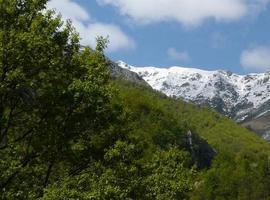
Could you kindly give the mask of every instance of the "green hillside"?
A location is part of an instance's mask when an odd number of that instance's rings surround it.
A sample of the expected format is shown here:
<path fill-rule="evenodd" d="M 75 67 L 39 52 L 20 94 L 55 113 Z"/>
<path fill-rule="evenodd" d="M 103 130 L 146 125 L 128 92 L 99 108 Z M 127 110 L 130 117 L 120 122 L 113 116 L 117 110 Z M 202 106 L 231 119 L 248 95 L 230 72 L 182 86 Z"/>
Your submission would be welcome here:
<path fill-rule="evenodd" d="M 98 163 L 94 168 L 90 167 L 80 175 L 66 179 L 50 187 L 45 194 L 44 199 L 64 199 L 68 197 L 83 199 L 178 199 L 269 199 L 269 178 L 270 174 L 269 163 L 270 148 L 269 144 L 253 133 L 238 125 L 234 122 L 207 108 L 200 107 L 178 100 L 170 98 L 149 88 L 126 81 L 118 80 L 113 82 L 114 94 L 111 104 L 122 105 L 124 117 L 120 123 L 122 135 L 117 140 L 111 149 L 106 150 L 104 157 L 100 157 Z M 192 131 L 192 145 L 188 144 L 188 131 Z M 98 140 L 104 140 L 101 135 Z M 77 189 L 78 183 L 82 189 Z"/>
<path fill-rule="evenodd" d="M 200 180 L 197 187 L 195 187 L 195 191 L 191 196 L 195 199 L 269 199 L 269 177 L 270 145 L 255 134 L 240 126 L 233 121 L 207 108 L 201 107 L 167 97 L 160 93 L 144 87 L 121 81 L 115 85 L 119 90 L 120 98 L 132 111 L 144 119 L 136 123 L 136 129 L 144 132 L 145 137 L 149 137 L 149 132 L 152 136 L 153 133 L 160 134 L 160 132 L 166 132 L 167 130 L 154 129 L 153 125 L 159 125 L 160 116 L 164 117 L 162 120 L 172 122 L 169 126 L 171 128 L 176 126 L 183 130 L 176 133 L 185 135 L 188 129 L 209 143 L 216 153 L 216 155 L 210 169 L 200 171 Z M 143 114 L 143 110 L 148 110 L 147 115 Z M 205 150 L 200 156 L 207 154 Z M 165 138 L 171 135 L 167 133 Z"/>
<path fill-rule="evenodd" d="M 255 134 L 240 126 L 232 120 L 229 119 L 208 108 L 198 106 L 179 100 L 177 100 L 167 97 L 159 92 L 150 89 L 146 87 L 138 86 L 127 82 L 119 81 L 116 85 L 120 92 L 120 97 L 129 107 L 138 111 L 140 106 L 144 107 L 150 110 L 159 111 L 163 113 L 168 119 L 175 120 L 175 124 L 179 124 L 179 126 L 188 128 L 192 130 L 208 141 L 213 147 L 219 151 L 226 151 L 230 150 L 235 153 L 238 153 L 245 150 L 256 150 L 260 152 L 264 151 L 268 152 L 270 149 L 270 145 Z"/>

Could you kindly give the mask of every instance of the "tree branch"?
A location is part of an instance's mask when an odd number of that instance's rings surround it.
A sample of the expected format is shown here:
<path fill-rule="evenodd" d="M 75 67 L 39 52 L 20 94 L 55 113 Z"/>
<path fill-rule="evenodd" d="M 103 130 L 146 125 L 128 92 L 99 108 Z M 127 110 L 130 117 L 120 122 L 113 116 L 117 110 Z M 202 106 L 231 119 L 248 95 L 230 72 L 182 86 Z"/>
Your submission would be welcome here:
<path fill-rule="evenodd" d="M 48 170 L 47 170 L 45 179 L 44 184 L 44 188 L 46 188 L 48 184 L 50 175 L 51 175 L 52 169 L 55 162 L 56 161 L 52 160 L 49 165 L 48 168 Z"/>

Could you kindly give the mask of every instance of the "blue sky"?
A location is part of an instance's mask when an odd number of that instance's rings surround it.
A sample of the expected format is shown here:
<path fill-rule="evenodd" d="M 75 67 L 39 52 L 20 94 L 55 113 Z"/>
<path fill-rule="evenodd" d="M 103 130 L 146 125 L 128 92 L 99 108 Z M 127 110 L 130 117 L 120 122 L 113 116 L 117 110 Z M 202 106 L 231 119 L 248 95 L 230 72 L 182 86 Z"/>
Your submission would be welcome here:
<path fill-rule="evenodd" d="M 59 12 L 61 12 L 64 19 L 70 18 L 81 35 L 83 44 L 94 46 L 96 35 L 110 35 L 110 41 L 109 47 L 106 53 L 113 60 L 122 60 L 132 65 L 139 66 L 153 66 L 166 67 L 175 65 L 179 66 L 194 67 L 210 70 L 221 69 L 229 70 L 237 73 L 244 74 L 251 72 L 261 72 L 270 71 L 270 0 L 52 0 L 49 4 L 49 8 L 54 8 Z"/>

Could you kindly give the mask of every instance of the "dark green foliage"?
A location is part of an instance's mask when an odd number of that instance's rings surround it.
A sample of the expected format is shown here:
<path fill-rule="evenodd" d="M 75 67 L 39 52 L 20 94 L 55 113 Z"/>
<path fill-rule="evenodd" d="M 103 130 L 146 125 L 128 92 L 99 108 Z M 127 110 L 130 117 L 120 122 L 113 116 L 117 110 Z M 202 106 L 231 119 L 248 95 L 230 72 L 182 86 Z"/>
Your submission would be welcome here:
<path fill-rule="evenodd" d="M 204 182 L 198 190 L 196 198 L 194 199 L 202 199 L 200 200 L 209 199 L 230 199 L 234 200 L 239 199 L 243 200 L 250 199 L 261 199 L 266 200 L 270 199 L 269 172 L 269 156 L 263 154 L 257 155 L 252 152 L 243 152 L 234 158 L 230 155 L 219 156 L 219 159 L 217 159 L 210 170 L 206 173 L 203 178 Z"/>
<path fill-rule="evenodd" d="M 69 22 L 64 26 L 59 17 L 55 17 L 51 11 L 44 14 L 45 1 L 34 0 L 28 1 L 1 1 L 0 33 L 1 37 L 0 76 L 1 80 L 0 85 L 0 155 L 1 159 L 0 168 L 1 173 L 0 178 L 0 189 L 2 198 L 8 198 L 30 199 L 42 196 L 44 188 L 52 182 L 57 180 L 63 175 L 76 174 L 79 169 L 87 167 L 91 160 L 104 154 L 103 149 L 111 145 L 121 134 L 121 128 L 111 127 L 111 123 L 117 124 L 121 121 L 122 111 L 119 106 L 111 104 L 112 89 L 109 84 L 109 75 L 106 69 L 106 63 L 101 49 L 105 44 L 100 41 L 99 51 L 94 52 L 87 48 L 80 50 L 78 37 Z M 117 137 L 112 129 L 118 129 Z"/>

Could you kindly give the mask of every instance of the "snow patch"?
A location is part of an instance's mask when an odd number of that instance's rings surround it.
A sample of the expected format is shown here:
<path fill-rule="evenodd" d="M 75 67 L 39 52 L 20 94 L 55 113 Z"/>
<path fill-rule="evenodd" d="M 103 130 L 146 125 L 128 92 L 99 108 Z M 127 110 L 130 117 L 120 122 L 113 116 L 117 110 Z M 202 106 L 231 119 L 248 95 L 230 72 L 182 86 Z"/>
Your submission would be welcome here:
<path fill-rule="evenodd" d="M 213 71 L 209 71 L 193 68 L 180 67 L 176 66 L 165 68 L 160 68 L 151 66 L 145 67 L 136 67 L 129 65 L 122 61 L 117 62 L 121 67 L 137 73 L 139 75 L 153 88 L 162 92 L 169 96 L 174 96 L 183 98 L 188 101 L 198 102 L 203 101 L 208 101 L 211 103 L 219 98 L 225 103 L 223 109 L 229 111 L 235 107 L 244 103 L 247 105 L 247 108 L 243 108 L 241 113 L 237 113 L 243 119 L 250 110 L 258 108 L 270 99 L 270 73 L 264 73 L 256 74 L 254 73 L 246 75 L 240 75 L 222 70 Z"/>

